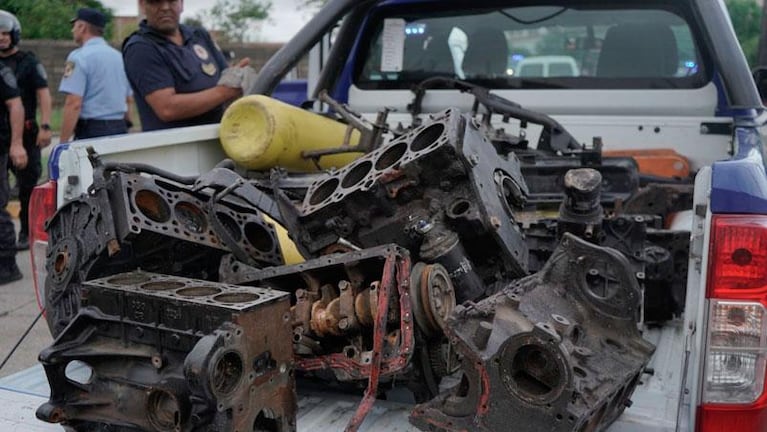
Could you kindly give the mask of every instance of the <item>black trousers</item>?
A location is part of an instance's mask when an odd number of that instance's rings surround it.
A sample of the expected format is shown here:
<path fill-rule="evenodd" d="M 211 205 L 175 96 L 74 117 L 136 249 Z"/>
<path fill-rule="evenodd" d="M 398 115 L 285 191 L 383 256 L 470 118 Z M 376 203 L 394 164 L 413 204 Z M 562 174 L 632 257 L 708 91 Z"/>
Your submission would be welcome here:
<path fill-rule="evenodd" d="M 15 176 L 19 191 L 20 211 L 20 232 L 27 234 L 29 233 L 29 204 L 32 191 L 37 184 L 41 176 L 42 171 L 41 160 L 41 151 L 37 144 L 37 135 L 39 130 L 37 124 L 32 121 L 26 121 L 23 136 L 23 141 L 24 147 L 27 153 L 28 161 L 27 166 L 23 169 L 19 170 L 11 165 L 10 168 Z"/>
<path fill-rule="evenodd" d="M 8 149 L 10 139 L 7 137 L 0 138 L 3 145 L 0 148 L 0 265 L 4 265 L 9 261 L 15 259 L 16 251 L 16 237 L 15 230 L 12 219 L 6 209 L 9 199 L 8 165 L 9 161 Z"/>
<path fill-rule="evenodd" d="M 113 135 L 124 134 L 128 132 L 126 123 L 123 119 L 115 120 L 105 120 L 79 119 L 75 128 L 75 139 L 84 139 Z"/>

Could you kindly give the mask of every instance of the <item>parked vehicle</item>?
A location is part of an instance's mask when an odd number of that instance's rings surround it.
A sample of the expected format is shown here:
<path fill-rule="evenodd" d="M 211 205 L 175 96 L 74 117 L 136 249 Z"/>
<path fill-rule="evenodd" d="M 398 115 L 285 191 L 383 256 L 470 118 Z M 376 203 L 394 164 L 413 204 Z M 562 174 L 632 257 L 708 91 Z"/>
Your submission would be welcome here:
<path fill-rule="evenodd" d="M 528 57 L 520 61 L 517 66 L 517 74 L 521 77 L 574 77 L 579 75 L 579 69 L 576 60 L 570 56 L 535 56 L 533 57 Z"/>
<path fill-rule="evenodd" d="M 242 100 L 254 119 L 290 120 L 285 127 L 297 151 L 293 160 L 324 162 L 339 152 L 362 151 L 349 165 L 300 174 L 241 167 L 258 163 L 247 151 L 257 132 L 242 122 L 83 141 L 57 148 L 50 160 L 51 182 L 36 189 L 32 207 L 32 251 L 39 297 L 57 341 L 40 355 L 52 386 L 51 399 L 37 411 L 40 418 L 85 429 L 104 423 L 155 430 L 311 430 L 336 423 L 337 410 L 306 416 L 307 403 L 296 405 L 293 379 L 364 394 L 360 406 L 347 408 L 350 431 L 361 426 L 375 399 L 407 387 L 417 404 L 409 420 L 423 430 L 507 430 L 513 422 L 515 430 L 708 431 L 766 431 L 767 301 L 767 181 L 760 130 L 767 118 L 721 1 L 702 0 L 605 2 L 593 0 L 434 2 L 423 0 L 331 1 L 261 71 L 252 93 L 269 94 L 300 57 L 316 46 L 308 97 L 319 111 L 330 107 L 343 125 L 258 98 Z M 599 51 L 593 76 L 509 76 L 507 61 L 519 46 L 558 45 L 572 37 L 602 41 L 584 46 Z M 643 167 L 668 162 L 609 155 L 608 151 L 659 150 L 680 175 L 657 176 Z M 456 53 L 446 42 L 455 27 L 468 36 L 461 64 L 465 80 L 456 79 Z M 274 221 L 286 228 L 306 263 L 289 265 L 283 253 L 289 246 Z M 93 372 L 91 380 L 76 380 L 64 370 L 75 359 Z M 335 137 L 336 149 L 306 149 L 319 138 Z M 383 410 L 399 428 L 403 412 Z M 329 407 L 347 396 L 322 396 Z M 237 159 L 240 169 L 220 160 Z M 311 122 L 313 135 L 299 126 Z"/>

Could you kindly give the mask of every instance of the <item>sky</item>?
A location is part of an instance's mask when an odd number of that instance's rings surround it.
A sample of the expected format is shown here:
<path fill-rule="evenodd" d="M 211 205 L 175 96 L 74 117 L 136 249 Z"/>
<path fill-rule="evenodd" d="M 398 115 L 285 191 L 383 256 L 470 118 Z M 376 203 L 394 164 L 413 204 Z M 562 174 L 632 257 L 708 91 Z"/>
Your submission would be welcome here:
<path fill-rule="evenodd" d="M 307 11 L 302 5 L 302 0 L 272 0 L 272 6 L 269 19 L 263 26 L 256 41 L 284 42 L 290 39 L 293 35 L 311 16 L 311 11 Z M 102 4 L 112 9 L 116 15 L 138 15 L 138 1 L 122 0 L 101 0 Z M 214 2 L 210 0 L 185 0 L 182 18 L 193 17 L 204 10 L 209 9 Z"/>

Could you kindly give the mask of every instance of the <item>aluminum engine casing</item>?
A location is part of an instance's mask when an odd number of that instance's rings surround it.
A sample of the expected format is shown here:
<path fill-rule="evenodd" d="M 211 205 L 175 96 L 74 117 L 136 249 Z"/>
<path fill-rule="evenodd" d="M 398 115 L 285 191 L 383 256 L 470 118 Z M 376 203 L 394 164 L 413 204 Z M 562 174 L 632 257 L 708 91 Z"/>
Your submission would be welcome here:
<path fill-rule="evenodd" d="M 294 431 L 297 408 L 288 293 L 269 289 L 237 286 L 135 271 L 83 283 L 83 306 L 76 317 L 51 346 L 40 354 L 51 388 L 50 400 L 37 410 L 38 419 L 61 424 L 77 431 L 156 431 L 160 432 L 257 430 Z M 77 360 L 90 375 L 79 379 L 70 367 Z"/>

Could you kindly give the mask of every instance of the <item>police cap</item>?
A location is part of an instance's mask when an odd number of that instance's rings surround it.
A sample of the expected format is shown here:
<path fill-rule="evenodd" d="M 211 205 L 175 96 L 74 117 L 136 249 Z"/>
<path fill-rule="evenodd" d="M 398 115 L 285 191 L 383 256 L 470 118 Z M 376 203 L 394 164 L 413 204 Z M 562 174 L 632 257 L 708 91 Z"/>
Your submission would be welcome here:
<path fill-rule="evenodd" d="M 70 23 L 74 23 L 75 21 L 80 20 L 101 28 L 105 27 L 107 19 L 105 15 L 97 9 L 89 8 L 80 8 L 77 12 L 76 17 L 71 20 Z"/>

